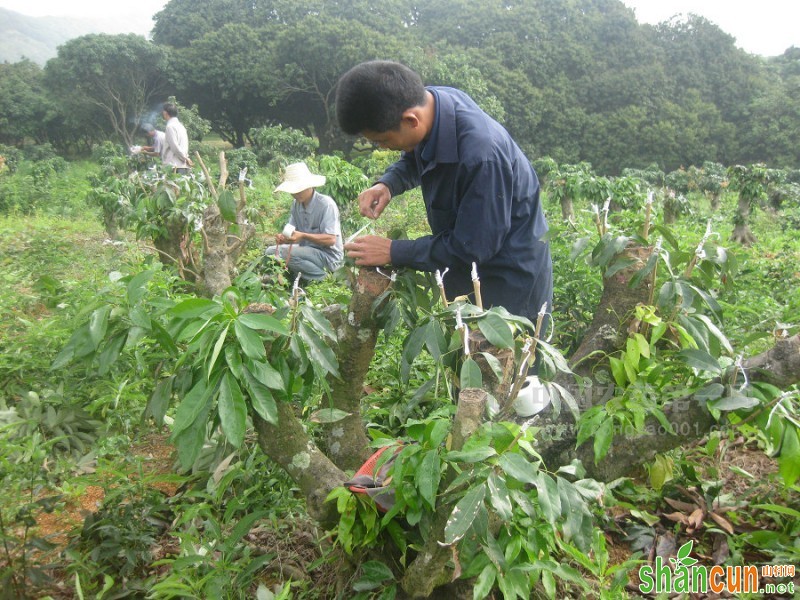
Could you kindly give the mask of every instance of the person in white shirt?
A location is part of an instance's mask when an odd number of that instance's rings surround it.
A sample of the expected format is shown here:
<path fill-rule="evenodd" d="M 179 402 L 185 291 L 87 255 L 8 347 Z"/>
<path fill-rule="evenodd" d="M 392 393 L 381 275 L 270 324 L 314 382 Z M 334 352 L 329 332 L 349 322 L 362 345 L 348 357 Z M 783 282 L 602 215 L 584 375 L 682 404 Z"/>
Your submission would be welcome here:
<path fill-rule="evenodd" d="M 193 163 L 189 157 L 188 143 L 188 135 L 186 129 L 183 124 L 177 118 L 178 111 L 177 107 L 174 103 L 168 102 L 163 105 L 162 115 L 166 122 L 164 145 L 162 155 L 162 160 L 165 165 L 172 167 L 175 172 L 183 174 L 188 174 Z"/>

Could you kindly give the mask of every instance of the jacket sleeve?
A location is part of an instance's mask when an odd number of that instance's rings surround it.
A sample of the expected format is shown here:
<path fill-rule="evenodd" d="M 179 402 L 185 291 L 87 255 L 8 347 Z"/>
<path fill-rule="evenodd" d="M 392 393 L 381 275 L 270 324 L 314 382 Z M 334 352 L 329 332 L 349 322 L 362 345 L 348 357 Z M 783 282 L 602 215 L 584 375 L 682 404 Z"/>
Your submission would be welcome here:
<path fill-rule="evenodd" d="M 512 196 L 512 185 L 513 177 L 510 165 L 502 161 L 488 160 L 476 165 L 460 165 L 455 182 L 456 189 L 453 202 L 441 202 L 436 198 L 429 199 L 428 216 L 434 234 L 412 240 L 396 240 L 392 242 L 391 253 L 392 265 L 406 266 L 421 270 L 431 271 L 450 267 L 456 259 L 468 265 L 474 262 L 480 264 L 491 259 L 500 251 L 511 228 Z"/>
<path fill-rule="evenodd" d="M 389 166 L 385 172 L 377 181 L 383 183 L 389 188 L 392 198 L 409 190 L 419 186 L 421 182 L 414 155 L 413 153 L 404 152 L 398 161 Z"/>

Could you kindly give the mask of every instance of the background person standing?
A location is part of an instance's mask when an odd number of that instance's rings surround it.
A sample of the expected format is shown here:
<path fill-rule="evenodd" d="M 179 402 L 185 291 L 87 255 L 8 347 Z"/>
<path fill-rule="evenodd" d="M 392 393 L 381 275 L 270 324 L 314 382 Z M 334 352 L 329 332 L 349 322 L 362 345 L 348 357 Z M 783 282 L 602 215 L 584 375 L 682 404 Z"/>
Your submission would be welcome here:
<path fill-rule="evenodd" d="M 183 174 L 188 174 L 193 163 L 189 157 L 189 144 L 188 135 L 185 127 L 179 120 L 177 116 L 179 111 L 174 103 L 168 102 L 163 105 L 162 115 L 166 122 L 165 132 L 164 147 L 162 155 L 162 160 L 165 165 L 172 167 L 175 172 Z"/>

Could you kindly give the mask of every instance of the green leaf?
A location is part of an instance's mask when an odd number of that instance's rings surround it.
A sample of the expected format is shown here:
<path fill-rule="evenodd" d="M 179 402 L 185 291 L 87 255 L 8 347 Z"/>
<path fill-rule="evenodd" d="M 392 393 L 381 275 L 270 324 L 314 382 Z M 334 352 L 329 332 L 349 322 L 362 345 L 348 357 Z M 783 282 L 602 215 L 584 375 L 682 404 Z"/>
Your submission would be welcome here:
<path fill-rule="evenodd" d="M 163 426 L 165 415 L 171 398 L 174 380 L 174 376 L 160 380 L 156 386 L 146 408 L 146 413 L 152 416 L 157 426 L 159 427 Z"/>
<path fill-rule="evenodd" d="M 688 365 L 701 371 L 711 372 L 717 374 L 721 373 L 721 368 L 718 361 L 705 350 L 697 349 L 685 349 L 680 351 L 677 355 L 681 357 Z"/>
<path fill-rule="evenodd" d="M 729 411 L 752 408 L 756 406 L 760 403 L 758 399 L 746 396 L 733 389 L 729 395 L 713 400 L 707 402 L 707 406 L 712 409 L 724 411 Z"/>
<path fill-rule="evenodd" d="M 511 520 L 513 511 L 509 492 L 505 480 L 493 471 L 489 476 L 487 480 L 490 502 L 492 506 L 502 520 L 507 522 Z"/>
<path fill-rule="evenodd" d="M 204 410 L 207 412 L 214 386 L 216 385 L 207 384 L 205 379 L 200 379 L 185 396 L 178 405 L 173 430 L 173 435 L 178 435 L 180 432 L 189 427 Z"/>
<path fill-rule="evenodd" d="M 209 379 L 212 373 L 216 362 L 225 342 L 230 325 L 227 325 L 220 334 L 216 342 L 210 359 L 206 368 L 206 377 Z"/>
<path fill-rule="evenodd" d="M 722 346 L 729 354 L 733 355 L 733 349 L 728 339 L 712 321 L 710 318 L 702 314 L 695 314 L 695 317 L 704 323 L 708 329 L 720 342 Z"/>
<path fill-rule="evenodd" d="M 800 511 L 794 509 L 790 507 L 766 503 L 768 504 L 754 504 L 749 506 L 752 508 L 762 510 L 769 512 L 774 512 L 786 515 L 794 518 L 800 521 Z"/>
<path fill-rule="evenodd" d="M 617 385 L 621 387 L 625 387 L 627 383 L 627 378 L 624 361 L 613 357 L 609 357 L 609 362 L 613 377 Z"/>
<path fill-rule="evenodd" d="M 490 563 L 485 566 L 477 578 L 473 590 L 473 598 L 487 598 L 493 589 L 495 584 L 497 573 L 496 567 Z"/>
<path fill-rule="evenodd" d="M 174 431 L 171 438 L 177 449 L 180 464 L 185 469 L 190 469 L 199 456 L 206 438 L 206 431 L 208 423 L 208 417 L 212 403 L 209 401 L 202 404 L 198 413 L 193 421 L 187 425 L 178 433 Z M 179 422 L 176 416 L 176 427 Z"/>
<path fill-rule="evenodd" d="M 287 384 L 284 380 L 280 372 L 273 367 L 270 363 L 262 361 L 249 361 L 248 366 L 249 371 L 255 379 L 273 390 L 280 391 L 285 391 Z"/>
<path fill-rule="evenodd" d="M 362 575 L 353 586 L 353 591 L 368 591 L 377 589 L 386 585 L 387 581 L 394 580 L 394 576 L 391 570 L 386 565 L 379 561 L 369 561 L 361 564 L 361 569 Z"/>
<path fill-rule="evenodd" d="M 249 367 L 245 367 L 243 370 L 245 385 L 250 397 L 253 408 L 260 417 L 273 425 L 278 425 L 278 414 L 276 402 L 270 389 L 258 380 L 252 373 Z"/>
<path fill-rule="evenodd" d="M 310 322 L 317 331 L 329 339 L 333 342 L 337 342 L 337 336 L 331 325 L 330 321 L 324 317 L 321 313 L 309 305 L 305 304 L 301 306 L 301 312 L 304 318 Z"/>
<path fill-rule="evenodd" d="M 242 538 L 249 533 L 256 521 L 263 518 L 267 514 L 267 510 L 256 510 L 247 514 L 240 520 L 237 523 L 230 532 L 226 534 L 223 547 L 227 550 L 226 551 L 231 552 L 235 550 L 237 545 Z"/>
<path fill-rule="evenodd" d="M 538 494 L 537 499 L 543 515 L 550 523 L 555 524 L 561 516 L 562 510 L 560 495 L 556 481 L 551 476 L 546 473 L 537 473 L 537 480 L 535 483 Z"/>
<path fill-rule="evenodd" d="M 648 342 L 644 336 L 640 333 L 636 333 L 634 337 L 639 350 L 640 355 L 646 358 L 650 358 L 650 347 Z"/>
<path fill-rule="evenodd" d="M 237 381 L 230 372 L 226 372 L 222 379 L 218 401 L 218 412 L 220 417 L 222 430 L 231 444 L 236 448 L 240 447 L 244 439 L 247 411 L 245 400 Z"/>
<path fill-rule="evenodd" d="M 666 482 L 672 480 L 674 476 L 674 463 L 671 458 L 666 457 L 663 455 L 657 455 L 654 462 L 650 468 L 650 478 L 651 484 L 656 491 L 660 490 Z"/>
<path fill-rule="evenodd" d="M 800 432 L 793 426 L 787 424 L 784 433 L 780 451 L 780 455 L 778 458 L 779 472 L 784 481 L 785 486 L 788 488 L 794 485 L 800 477 Z"/>
<path fill-rule="evenodd" d="M 98 370 L 98 374 L 102 376 L 106 375 L 109 371 L 111 366 L 118 359 L 126 339 L 126 333 L 123 332 L 118 333 L 107 343 L 98 357 L 98 361 L 99 365 Z"/>
<path fill-rule="evenodd" d="M 489 311 L 482 317 L 478 319 L 477 323 L 480 330 L 488 341 L 494 346 L 500 348 L 514 348 L 514 338 L 512 328 L 504 319 L 494 312 Z"/>
<path fill-rule="evenodd" d="M 447 545 L 453 544 L 463 537 L 469 530 L 485 500 L 486 486 L 481 483 L 469 491 L 457 504 L 454 508 L 446 524 L 445 529 L 444 543 Z"/>
<path fill-rule="evenodd" d="M 449 462 L 472 463 L 481 462 L 497 454 L 496 450 L 491 447 L 487 446 L 464 451 L 453 451 L 449 452 L 445 455 L 445 459 Z"/>
<path fill-rule="evenodd" d="M 417 487 L 421 496 L 433 511 L 436 507 L 436 496 L 441 476 L 441 462 L 437 450 L 430 450 L 425 454 L 419 467 L 415 474 L 415 479 Z"/>
<path fill-rule="evenodd" d="M 317 333 L 304 322 L 300 322 L 298 329 L 300 336 L 306 343 L 314 365 L 315 371 L 320 367 L 327 373 L 339 378 L 338 363 L 335 353 L 323 340 Z"/>
<path fill-rule="evenodd" d="M 234 323 L 234 328 L 236 336 L 246 356 L 257 360 L 265 357 L 266 353 L 263 341 L 257 332 L 250 328 L 244 325 L 238 318 Z"/>
<path fill-rule="evenodd" d="M 474 388 L 481 388 L 483 383 L 482 374 L 478 365 L 470 356 L 462 364 L 460 375 L 460 383 L 461 389 Z"/>
<path fill-rule="evenodd" d="M 426 446 L 434 448 L 440 446 L 450 432 L 451 425 L 451 421 L 448 419 L 437 418 L 429 422 L 426 427 Z"/>
<path fill-rule="evenodd" d="M 613 419 L 609 417 L 602 421 L 602 422 L 596 431 L 593 444 L 595 465 L 596 463 L 605 457 L 611 445 L 613 438 Z"/>
<path fill-rule="evenodd" d="M 270 315 L 258 313 L 243 313 L 238 316 L 238 321 L 249 328 L 256 330 L 263 330 L 273 332 L 285 336 L 291 335 L 289 331 L 283 323 L 274 317 Z"/>
<path fill-rule="evenodd" d="M 342 420 L 351 415 L 351 413 L 335 408 L 325 408 L 314 412 L 310 415 L 309 419 L 311 422 L 327 424 L 334 423 Z"/>
<path fill-rule="evenodd" d="M 105 305 L 93 311 L 89 321 L 89 331 L 91 339 L 96 348 L 98 346 L 105 336 L 108 325 L 108 319 L 111 309 L 111 305 Z"/>
<path fill-rule="evenodd" d="M 694 395 L 694 398 L 700 401 L 706 401 L 715 400 L 721 397 L 725 391 L 725 387 L 719 383 L 710 383 L 697 391 Z"/>
<path fill-rule="evenodd" d="M 172 356 L 176 356 L 179 352 L 178 348 L 169 332 L 161 325 L 156 321 L 151 321 L 151 325 L 152 333 L 162 348 Z"/>
<path fill-rule="evenodd" d="M 131 309 L 128 316 L 133 324 L 147 330 L 150 330 L 152 325 L 152 321 L 147 311 L 148 310 L 143 304 L 138 304 Z"/>
<path fill-rule="evenodd" d="M 221 309 L 220 305 L 208 299 L 202 298 L 191 298 L 181 302 L 168 311 L 171 315 L 181 319 L 192 319 L 200 316 L 213 309 L 218 313 Z"/>
<path fill-rule="evenodd" d="M 487 364 L 491 369 L 498 381 L 502 381 L 503 373 L 503 368 L 501 363 L 499 359 L 494 355 L 488 352 L 481 352 L 480 355 L 485 359 Z"/>
<path fill-rule="evenodd" d="M 221 214 L 224 219 L 229 222 L 234 223 L 236 222 L 237 212 L 237 203 L 232 192 L 226 189 L 220 192 L 219 194 L 217 203 Z"/>
<path fill-rule="evenodd" d="M 498 464 L 507 475 L 522 483 L 531 484 L 535 484 L 539 482 L 539 474 L 537 468 L 521 455 L 513 453 L 505 453 L 498 459 Z"/>
<path fill-rule="evenodd" d="M 135 304 L 143 297 L 146 292 L 146 285 L 156 272 L 153 270 L 147 270 L 136 275 L 128 282 L 127 291 L 128 300 L 131 305 Z"/>
<path fill-rule="evenodd" d="M 225 346 L 225 355 L 226 363 L 233 374 L 237 379 L 242 380 L 243 378 L 243 364 L 241 355 L 238 346 L 231 344 Z"/>

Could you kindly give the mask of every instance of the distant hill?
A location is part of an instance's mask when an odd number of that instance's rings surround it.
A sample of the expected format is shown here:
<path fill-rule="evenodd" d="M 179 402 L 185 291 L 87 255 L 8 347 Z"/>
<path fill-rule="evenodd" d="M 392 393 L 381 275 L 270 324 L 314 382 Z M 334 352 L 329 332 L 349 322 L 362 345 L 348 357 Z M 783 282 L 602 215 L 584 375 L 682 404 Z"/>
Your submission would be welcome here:
<path fill-rule="evenodd" d="M 25 57 L 41 65 L 57 55 L 57 47 L 71 39 L 92 33 L 138 33 L 144 35 L 151 29 L 153 23 L 150 15 L 143 14 L 132 19 L 94 19 L 51 17 L 30 17 L 0 7 L 0 62 L 16 62 Z"/>

